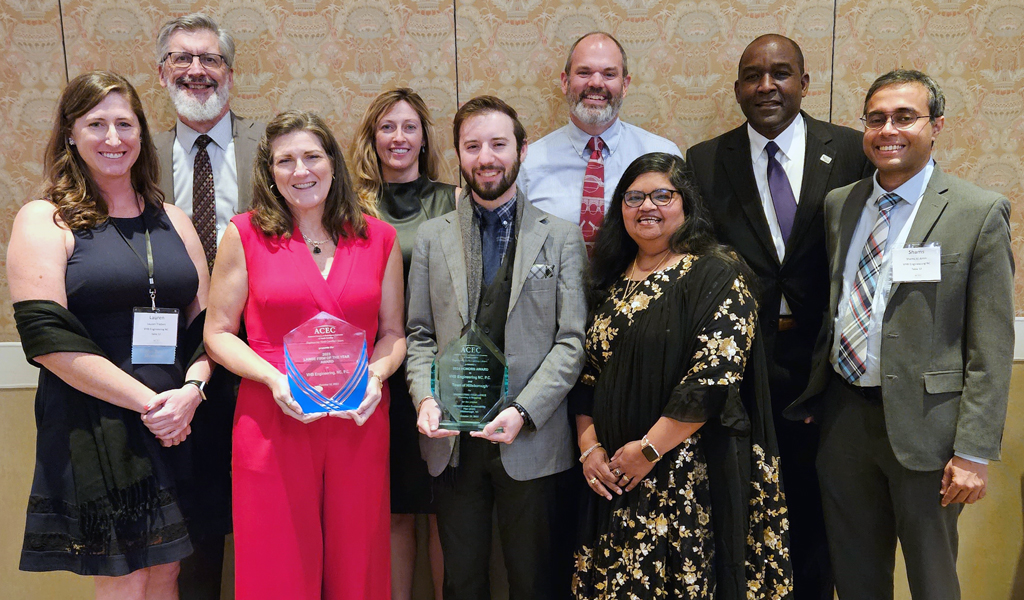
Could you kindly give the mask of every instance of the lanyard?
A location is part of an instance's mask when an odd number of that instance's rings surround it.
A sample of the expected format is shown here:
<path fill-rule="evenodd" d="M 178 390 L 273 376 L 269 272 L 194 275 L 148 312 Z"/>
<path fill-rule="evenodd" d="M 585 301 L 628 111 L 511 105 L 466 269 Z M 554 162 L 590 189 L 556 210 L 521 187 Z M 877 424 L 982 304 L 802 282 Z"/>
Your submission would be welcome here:
<path fill-rule="evenodd" d="M 145 237 L 147 258 L 144 260 L 130 243 L 118 226 L 114 219 L 110 218 L 111 223 L 122 239 L 147 270 L 148 275 L 149 293 L 151 300 L 151 308 L 155 310 L 156 306 L 155 298 L 156 296 L 156 289 L 154 277 L 154 267 L 153 254 L 151 242 L 150 231 L 145 218 L 145 206 L 140 216 L 143 222 Z"/>

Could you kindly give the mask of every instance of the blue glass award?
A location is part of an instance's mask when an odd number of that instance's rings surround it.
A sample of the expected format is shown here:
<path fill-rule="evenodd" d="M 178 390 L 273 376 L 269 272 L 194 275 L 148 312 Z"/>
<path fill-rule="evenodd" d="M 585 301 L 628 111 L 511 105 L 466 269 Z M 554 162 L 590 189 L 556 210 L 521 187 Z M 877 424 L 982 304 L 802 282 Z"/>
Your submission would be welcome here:
<path fill-rule="evenodd" d="M 292 396 L 306 414 L 322 412 L 351 410 L 358 408 L 364 397 L 369 375 L 366 339 L 365 331 L 325 312 L 320 313 L 294 329 L 284 337 L 284 345 L 287 374 Z"/>

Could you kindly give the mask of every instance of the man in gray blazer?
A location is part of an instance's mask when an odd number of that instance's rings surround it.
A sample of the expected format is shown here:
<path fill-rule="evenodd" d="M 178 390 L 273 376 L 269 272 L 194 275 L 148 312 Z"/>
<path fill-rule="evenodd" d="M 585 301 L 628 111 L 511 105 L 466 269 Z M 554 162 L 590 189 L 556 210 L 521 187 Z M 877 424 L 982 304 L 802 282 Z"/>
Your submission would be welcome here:
<path fill-rule="evenodd" d="M 831 276 L 829 311 L 816 347 L 815 367 L 807 390 L 787 410 L 787 416 L 819 420 L 822 430 L 817 464 L 837 590 L 842 600 L 892 598 L 895 545 L 900 540 L 914 599 L 960 599 L 956 570 L 957 522 L 962 507 L 985 497 L 988 461 L 998 459 L 1008 396 L 1013 350 L 1013 262 L 1009 233 L 1008 199 L 942 172 L 931 158 L 934 142 L 944 125 L 944 95 L 932 79 L 919 71 L 897 70 L 877 78 L 868 91 L 864 109 L 864 152 L 877 169 L 876 176 L 833 191 L 825 199 L 826 240 Z"/>
<path fill-rule="evenodd" d="M 558 588 L 553 570 L 551 529 L 555 500 L 555 475 L 570 468 L 573 462 L 565 398 L 582 369 L 586 305 L 582 279 L 586 256 L 580 228 L 533 207 L 516 185 L 516 177 L 526 149 L 525 132 L 514 110 L 498 98 L 483 96 L 468 101 L 455 115 L 453 131 L 462 171 L 467 183 L 457 210 L 424 223 L 418 231 L 409 277 L 407 378 L 418 414 L 422 453 L 435 480 L 439 530 L 445 558 L 445 599 L 480 599 L 490 597 L 488 575 L 493 511 L 495 506 L 512 600 L 562 598 L 568 590 Z M 459 337 L 470 323 L 476 323 L 505 355 L 508 369 L 508 393 L 513 404 L 499 413 L 482 431 L 462 434 L 438 428 L 441 412 L 431 390 L 431 367 L 436 355 Z"/>
<path fill-rule="evenodd" d="M 234 40 L 208 16 L 198 13 L 172 19 L 161 27 L 156 43 L 158 71 L 161 85 L 168 90 L 178 116 L 174 129 L 153 136 L 160 163 L 160 186 L 167 202 L 173 202 L 192 218 L 207 255 L 208 266 L 212 268 L 218 242 L 232 216 L 248 209 L 251 197 L 251 174 L 256 148 L 263 135 L 264 124 L 238 117 L 229 111 L 229 93 L 233 83 Z M 186 496 L 193 499 L 188 509 L 194 554 L 181 562 L 179 585 L 182 600 L 217 600 L 220 596 L 225 534 L 230 531 L 230 466 L 231 430 L 238 379 L 223 368 L 217 368 L 203 391 L 207 399 L 196 412 L 190 435 L 192 482 Z"/>

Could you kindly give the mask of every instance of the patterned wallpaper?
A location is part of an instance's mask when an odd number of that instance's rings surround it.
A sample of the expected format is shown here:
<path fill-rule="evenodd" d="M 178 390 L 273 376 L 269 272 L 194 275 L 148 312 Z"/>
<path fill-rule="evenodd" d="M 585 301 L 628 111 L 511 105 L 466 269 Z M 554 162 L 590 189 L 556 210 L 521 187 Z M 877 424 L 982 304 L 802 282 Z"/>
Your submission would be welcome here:
<path fill-rule="evenodd" d="M 636 0 L 348 0 L 341 2 L 309 0 L 212 0 L 205 2 L 154 0 L 87 0 L 58 6 L 57 0 L 4 0 L 0 9 L 0 123 L 5 133 L 0 155 L 0 261 L 5 254 L 11 224 L 19 206 L 39 193 L 42 155 L 56 98 L 68 77 L 94 68 L 114 69 L 128 76 L 141 92 L 152 127 L 165 130 L 173 124 L 173 108 L 157 80 L 153 42 L 158 28 L 168 17 L 205 9 L 233 33 L 237 46 L 232 109 L 245 116 L 266 119 L 282 109 L 296 107 L 320 111 L 346 147 L 367 103 L 379 92 L 397 86 L 413 86 L 428 100 L 447 154 L 446 179 L 453 182 L 457 172 L 449 125 L 459 102 L 481 93 L 495 93 L 520 110 L 532 140 L 562 125 L 568 117 L 557 81 L 569 46 L 579 34 L 598 29 L 612 31 L 627 50 L 632 81 L 622 112 L 624 119 L 670 138 L 683 149 L 743 122 L 731 88 L 742 47 L 761 33 L 780 32 L 800 42 L 812 83 L 803 107 L 813 116 L 856 127 L 865 89 L 878 74 L 897 66 L 917 67 L 937 78 L 947 94 L 947 123 L 935 154 L 944 169 L 1007 195 L 1014 205 L 1012 229 L 1017 265 L 1024 265 L 1024 91 L 1024 9 L 1019 0 L 925 1 L 856 0 L 781 2 L 766 0 L 680 1 Z M 0 278 L 0 341 L 17 340 L 5 279 Z M 1017 313 L 1024 317 L 1024 277 L 1017 277 Z"/>

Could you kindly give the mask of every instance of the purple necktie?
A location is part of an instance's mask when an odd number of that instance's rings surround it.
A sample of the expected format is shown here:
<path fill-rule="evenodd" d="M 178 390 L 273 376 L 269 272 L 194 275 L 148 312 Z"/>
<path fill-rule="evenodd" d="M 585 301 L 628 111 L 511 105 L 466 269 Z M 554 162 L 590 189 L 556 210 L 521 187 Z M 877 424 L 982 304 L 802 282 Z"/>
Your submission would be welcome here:
<path fill-rule="evenodd" d="M 213 140 L 207 135 L 203 134 L 196 140 L 195 145 L 198 149 L 194 162 L 193 179 L 193 222 L 203 246 L 209 269 L 212 270 L 217 248 L 214 182 L 211 163 L 207 147 Z"/>
<path fill-rule="evenodd" d="M 765 147 L 768 154 L 767 179 L 769 188 L 778 222 L 784 242 L 788 242 L 794 221 L 797 206 L 794 194 L 787 175 L 781 164 L 775 157 L 779 149 L 778 145 L 773 141 L 769 141 Z"/>

